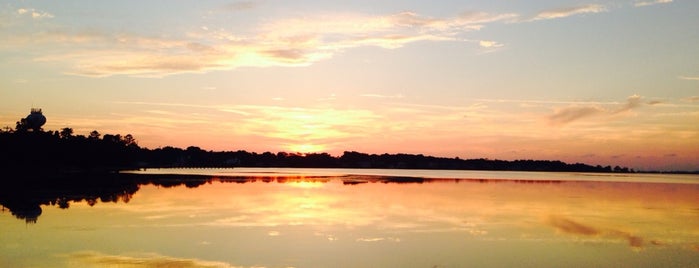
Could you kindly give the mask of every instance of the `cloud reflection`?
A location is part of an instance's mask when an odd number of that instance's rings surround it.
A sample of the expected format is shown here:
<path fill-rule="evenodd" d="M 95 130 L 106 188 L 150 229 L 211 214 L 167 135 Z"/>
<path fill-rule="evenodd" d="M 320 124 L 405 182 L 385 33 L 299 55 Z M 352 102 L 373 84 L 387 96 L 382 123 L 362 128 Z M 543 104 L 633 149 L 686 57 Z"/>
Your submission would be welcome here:
<path fill-rule="evenodd" d="M 396 242 L 401 242 L 400 238 L 388 237 L 387 238 L 383 237 L 374 237 L 370 238 L 357 238 L 356 241 L 359 242 L 379 242 L 383 241 Z"/>
<path fill-rule="evenodd" d="M 91 267 L 124 268 L 154 268 L 158 267 L 179 268 L 227 268 L 240 267 L 221 262 L 207 261 L 196 259 L 179 258 L 159 255 L 157 254 L 146 254 L 139 256 L 110 255 L 92 251 L 84 251 L 80 252 L 75 252 L 65 256 L 68 260 L 69 267 Z"/>
<path fill-rule="evenodd" d="M 566 218 L 561 217 L 557 216 L 550 216 L 547 222 L 558 230 L 566 233 L 580 235 L 599 235 L 600 231 L 592 227 L 584 225 Z"/>
<path fill-rule="evenodd" d="M 637 236 L 625 231 L 610 229 L 601 229 L 588 225 L 583 224 L 561 216 L 555 216 L 551 215 L 546 222 L 557 230 L 567 234 L 585 236 L 599 236 L 614 239 L 619 239 L 626 240 L 630 247 L 640 249 L 644 247 L 644 237 Z M 655 240 L 651 241 L 651 245 L 661 245 L 664 243 Z"/>
<path fill-rule="evenodd" d="M 206 229 L 213 233 L 240 230 L 257 230 L 262 237 L 281 242 L 295 240 L 305 234 L 325 243 L 348 241 L 356 242 L 409 241 L 421 237 L 454 236 L 469 240 L 492 241 L 506 240 L 549 241 L 556 237 L 571 240 L 581 239 L 603 243 L 624 243 L 635 249 L 656 246 L 690 249 L 696 244 L 697 209 L 699 185 L 689 184 L 541 180 L 441 179 L 357 175 L 335 176 L 256 176 L 220 177 L 169 175 L 139 177 L 134 175 L 130 177 L 139 193 L 127 203 L 113 203 L 107 199 L 98 199 L 94 202 L 110 202 L 107 206 L 83 201 L 73 193 L 70 210 L 90 209 L 95 218 L 86 220 L 110 228 L 154 228 L 168 230 L 172 228 L 187 228 Z M 15 204 L 7 200 L 2 202 L 14 212 Z M 194 240 L 198 244 L 211 238 Z M 564 214 L 550 214 L 555 210 Z M 119 217 L 101 217 L 108 214 Z M 93 212 L 104 209 L 105 213 Z"/>

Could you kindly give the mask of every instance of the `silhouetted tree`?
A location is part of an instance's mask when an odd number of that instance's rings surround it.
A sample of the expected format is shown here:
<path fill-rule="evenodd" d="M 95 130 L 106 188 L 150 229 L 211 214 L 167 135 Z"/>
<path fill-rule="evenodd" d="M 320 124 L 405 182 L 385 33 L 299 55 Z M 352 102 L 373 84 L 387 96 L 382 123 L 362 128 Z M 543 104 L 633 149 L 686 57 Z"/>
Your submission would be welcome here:
<path fill-rule="evenodd" d="M 99 139 L 101 135 L 97 130 L 92 130 L 94 131 L 90 132 L 88 138 L 92 140 L 97 140 Z"/>
<path fill-rule="evenodd" d="M 66 127 L 66 128 L 61 129 L 60 133 L 59 133 L 61 138 L 66 139 L 71 138 L 73 134 L 73 129 L 71 128 Z"/>
<path fill-rule="evenodd" d="M 102 138 L 103 141 L 114 144 L 118 144 L 122 143 L 122 140 L 121 135 L 117 134 L 114 135 L 110 134 L 104 134 Z"/>
<path fill-rule="evenodd" d="M 128 134 L 124 136 L 123 141 L 124 145 L 129 146 L 133 146 L 137 145 L 136 139 L 130 134 Z"/>
<path fill-rule="evenodd" d="M 15 131 L 18 132 L 26 132 L 29 128 L 29 127 L 25 118 L 23 118 L 19 120 L 21 121 L 17 121 L 16 124 Z"/>

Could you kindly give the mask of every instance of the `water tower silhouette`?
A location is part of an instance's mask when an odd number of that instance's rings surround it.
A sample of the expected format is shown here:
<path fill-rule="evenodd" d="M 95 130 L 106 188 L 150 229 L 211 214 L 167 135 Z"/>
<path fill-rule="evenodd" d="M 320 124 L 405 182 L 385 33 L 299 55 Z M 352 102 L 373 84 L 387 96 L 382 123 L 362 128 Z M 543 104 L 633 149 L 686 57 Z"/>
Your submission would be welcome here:
<path fill-rule="evenodd" d="M 32 108 L 29 115 L 24 119 L 24 123 L 25 123 L 28 129 L 32 129 L 34 131 L 40 131 L 42 126 L 46 123 L 46 118 L 43 114 L 41 109 L 39 108 Z"/>

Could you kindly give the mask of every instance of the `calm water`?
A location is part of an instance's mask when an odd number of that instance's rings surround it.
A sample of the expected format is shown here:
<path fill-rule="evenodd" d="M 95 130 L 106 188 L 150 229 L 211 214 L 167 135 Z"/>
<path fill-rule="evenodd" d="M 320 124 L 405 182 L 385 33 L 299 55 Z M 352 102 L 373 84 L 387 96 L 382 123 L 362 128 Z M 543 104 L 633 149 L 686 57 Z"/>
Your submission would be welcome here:
<path fill-rule="evenodd" d="M 699 177 L 671 175 L 624 175 L 506 172 L 390 170 L 290 169 L 239 169 L 162 169 L 97 178 L 83 178 L 8 186 L 0 190 L 0 267 L 699 267 Z"/>

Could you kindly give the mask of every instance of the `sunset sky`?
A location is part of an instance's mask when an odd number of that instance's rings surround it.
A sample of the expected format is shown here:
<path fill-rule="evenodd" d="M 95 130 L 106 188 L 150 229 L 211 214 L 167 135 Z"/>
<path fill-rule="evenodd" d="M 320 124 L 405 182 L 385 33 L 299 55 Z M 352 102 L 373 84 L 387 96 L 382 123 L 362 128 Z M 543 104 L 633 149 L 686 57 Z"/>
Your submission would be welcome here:
<path fill-rule="evenodd" d="M 0 127 L 12 127 L 34 107 L 42 108 L 48 120 L 43 129 L 56 130 L 69 126 L 84 136 L 94 129 L 102 133 L 134 134 L 140 145 L 150 148 L 195 145 L 207 150 L 322 152 L 338 155 L 350 150 L 371 153 L 417 153 L 447 157 L 507 159 L 553 159 L 597 165 L 621 165 L 639 169 L 668 169 L 699 170 L 699 0 L 549 1 L 77 1 L 3 1 L 0 5 Z"/>

